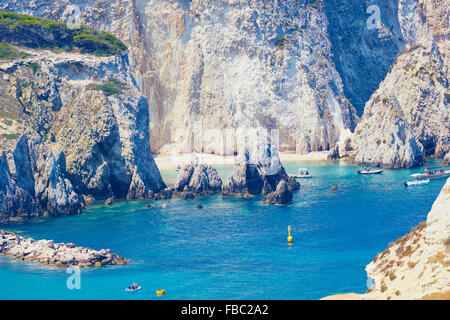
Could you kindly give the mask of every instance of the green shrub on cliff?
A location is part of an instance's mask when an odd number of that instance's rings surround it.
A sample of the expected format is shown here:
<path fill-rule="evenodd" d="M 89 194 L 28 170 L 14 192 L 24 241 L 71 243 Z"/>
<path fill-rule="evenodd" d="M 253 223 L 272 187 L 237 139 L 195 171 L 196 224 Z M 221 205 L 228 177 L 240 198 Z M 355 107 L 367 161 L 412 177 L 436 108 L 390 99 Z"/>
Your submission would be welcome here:
<path fill-rule="evenodd" d="M 27 56 L 27 54 L 23 52 L 19 51 L 8 45 L 3 41 L 1 41 L 0 44 L 0 60 L 6 60 L 19 58 L 23 58 Z"/>
<path fill-rule="evenodd" d="M 0 25 L 3 25 L 10 30 L 14 30 L 24 26 L 36 26 L 42 27 L 46 29 L 50 29 L 59 26 L 65 26 L 65 24 L 60 22 L 52 21 L 54 20 L 45 19 L 28 15 L 13 13 L 12 12 L 0 11 Z"/>
<path fill-rule="evenodd" d="M 100 56 L 105 55 L 112 55 L 119 54 L 128 49 L 125 45 L 112 35 L 104 31 L 98 32 L 92 29 L 81 29 L 79 30 L 75 30 L 73 39 L 76 45 L 81 48 L 92 53 Z"/>
<path fill-rule="evenodd" d="M 82 52 L 101 56 L 105 56 L 122 54 L 128 49 L 123 43 L 111 34 L 104 31 L 97 31 L 87 26 L 82 25 L 77 28 L 70 28 L 64 23 L 28 15 L 13 13 L 4 11 L 0 11 L 0 41 L 3 41 L 27 47 L 45 49 L 53 49 L 57 51 L 66 50 L 70 51 L 76 49 Z"/>
<path fill-rule="evenodd" d="M 107 81 L 101 84 L 97 83 L 92 83 L 87 86 L 88 91 L 89 90 L 97 90 L 101 91 L 107 95 L 108 96 L 110 96 L 121 92 L 123 87 L 123 83 L 119 80 L 114 78 L 112 78 Z"/>
<path fill-rule="evenodd" d="M 34 74 L 38 71 L 40 67 L 39 65 L 40 64 L 36 62 L 32 62 L 28 64 L 28 68 L 29 66 L 33 71 Z"/>

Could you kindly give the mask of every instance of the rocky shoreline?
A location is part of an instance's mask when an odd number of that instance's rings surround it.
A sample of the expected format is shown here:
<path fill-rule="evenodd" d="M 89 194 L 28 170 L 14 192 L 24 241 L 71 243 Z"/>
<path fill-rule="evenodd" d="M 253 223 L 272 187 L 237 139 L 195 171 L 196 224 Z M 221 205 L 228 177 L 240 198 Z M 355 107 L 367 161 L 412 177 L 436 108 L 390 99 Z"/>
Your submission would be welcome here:
<path fill-rule="evenodd" d="M 349 293 L 325 297 L 326 300 L 345 300 L 349 299 L 376 300 L 390 300 L 398 299 L 403 300 L 420 299 L 424 300 L 431 299 L 450 299 L 450 293 L 448 282 L 450 272 L 448 267 L 449 261 L 449 249 L 450 245 L 448 213 L 450 208 L 450 178 L 449 178 L 434 203 L 426 221 L 413 228 L 410 233 L 390 243 L 388 248 L 375 256 L 372 262 L 366 266 L 367 276 L 373 280 L 373 286 L 364 294 Z"/>
<path fill-rule="evenodd" d="M 45 265 L 52 265 L 62 267 L 74 266 L 85 267 L 98 267 L 112 265 L 122 265 L 131 261 L 116 254 L 111 253 L 109 249 L 94 250 L 90 248 L 77 246 L 72 243 L 55 243 L 51 240 L 35 240 L 31 238 L 25 238 L 12 232 L 0 230 L 0 254 L 10 258 L 14 258 L 24 261 L 33 261 Z"/>

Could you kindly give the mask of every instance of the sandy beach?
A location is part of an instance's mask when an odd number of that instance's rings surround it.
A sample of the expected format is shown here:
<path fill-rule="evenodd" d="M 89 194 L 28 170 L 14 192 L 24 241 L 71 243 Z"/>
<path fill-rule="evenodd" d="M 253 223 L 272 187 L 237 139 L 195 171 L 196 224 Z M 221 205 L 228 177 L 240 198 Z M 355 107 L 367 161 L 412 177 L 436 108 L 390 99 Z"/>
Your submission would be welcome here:
<path fill-rule="evenodd" d="M 177 155 L 159 155 L 155 154 L 154 158 L 157 165 L 160 170 L 176 168 L 179 165 L 198 161 L 200 163 L 211 165 L 233 165 L 238 157 L 234 156 L 225 156 L 201 153 L 187 153 L 189 154 Z M 308 161 L 326 161 L 328 153 L 326 150 L 322 152 L 312 152 L 307 154 L 285 153 L 279 153 L 281 162 L 283 163 L 287 162 Z"/>
<path fill-rule="evenodd" d="M 348 293 L 346 294 L 338 294 L 325 297 L 320 299 L 321 300 L 362 300 L 363 295 L 361 294 L 352 293 Z"/>

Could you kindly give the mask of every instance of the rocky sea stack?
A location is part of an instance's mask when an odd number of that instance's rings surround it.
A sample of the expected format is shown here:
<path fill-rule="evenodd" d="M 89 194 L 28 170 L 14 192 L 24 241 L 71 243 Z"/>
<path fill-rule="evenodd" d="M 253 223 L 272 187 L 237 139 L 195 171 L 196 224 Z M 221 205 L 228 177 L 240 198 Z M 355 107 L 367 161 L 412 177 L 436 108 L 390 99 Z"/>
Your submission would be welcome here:
<path fill-rule="evenodd" d="M 285 205 L 291 203 L 293 198 L 293 194 L 291 189 L 289 187 L 287 181 L 283 179 L 278 184 L 276 190 L 270 193 L 263 198 L 263 202 L 270 204 L 276 204 Z"/>
<path fill-rule="evenodd" d="M 177 176 L 177 180 L 175 184 L 174 189 L 179 193 L 181 198 L 185 199 L 197 196 L 208 195 L 221 192 L 222 188 L 222 181 L 218 174 L 216 169 L 211 166 L 201 164 L 197 165 L 191 164 L 185 164 L 180 170 Z"/>
<path fill-rule="evenodd" d="M 271 194 L 267 199 L 268 203 L 286 204 L 286 200 L 290 198 L 288 202 L 292 201 L 292 192 L 296 191 L 300 188 L 300 184 L 292 177 L 288 176 L 280 162 L 278 152 L 276 148 L 272 146 L 260 143 L 252 153 L 246 150 L 239 156 L 239 160 L 235 165 L 232 172 L 228 177 L 226 182 L 223 187 L 222 194 L 225 196 L 247 196 L 266 195 Z"/>

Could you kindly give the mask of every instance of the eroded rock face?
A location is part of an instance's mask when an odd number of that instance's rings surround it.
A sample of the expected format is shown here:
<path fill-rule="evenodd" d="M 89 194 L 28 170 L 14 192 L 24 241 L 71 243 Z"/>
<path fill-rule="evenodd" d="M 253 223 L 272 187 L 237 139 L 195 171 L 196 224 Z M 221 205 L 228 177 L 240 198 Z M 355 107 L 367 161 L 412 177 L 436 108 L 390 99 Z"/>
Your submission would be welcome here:
<path fill-rule="evenodd" d="M 185 164 L 181 169 L 177 177 L 177 181 L 175 184 L 175 190 L 179 192 L 183 192 L 184 194 L 183 198 L 191 198 L 190 194 L 195 195 L 203 195 L 208 194 L 219 193 L 222 189 L 222 181 L 219 176 L 216 169 L 211 166 L 201 164 L 197 165 L 189 164 Z"/>
<path fill-rule="evenodd" d="M 450 239 L 450 224 L 449 220 L 450 204 L 450 179 L 448 179 L 427 217 L 427 221 L 412 229 L 410 233 L 390 244 L 389 248 L 376 256 L 374 260 L 366 267 L 367 275 L 374 280 L 374 286 L 362 297 L 366 299 L 420 299 L 441 299 L 449 295 L 448 281 L 450 274 L 448 267 Z"/>
<path fill-rule="evenodd" d="M 339 145 L 335 145 L 330 151 L 327 156 L 327 159 L 332 160 L 338 159 L 340 158 Z"/>
<path fill-rule="evenodd" d="M 329 37 L 332 44 L 333 59 L 343 81 L 345 93 L 357 110 L 359 115 L 363 114 L 365 104 L 373 93 L 377 90 L 380 83 L 386 76 L 398 52 L 404 49 L 405 43 L 399 23 L 399 0 L 391 0 L 375 1 L 369 0 L 342 0 L 338 1 L 324 1 L 324 7 L 329 21 L 328 30 Z M 373 17 L 375 9 L 369 8 L 376 4 L 380 10 L 380 24 L 375 29 Z"/>
<path fill-rule="evenodd" d="M 148 198 L 165 187 L 150 150 L 148 101 L 141 96 L 131 75 L 126 56 L 97 57 L 64 52 L 59 54 L 35 50 L 28 50 L 29 56 L 25 59 L 0 62 L 0 80 L 2 87 L 0 101 L 4 116 L 0 117 L 1 131 L 1 150 L 5 152 L 9 165 L 3 171 L 4 180 L 3 189 L 9 188 L 10 193 L 4 191 L 8 205 L 2 203 L 2 216 L 18 216 L 24 217 L 45 214 L 60 214 L 77 213 L 82 205 L 82 198 L 91 199 L 123 198 L 134 199 Z M 117 84 L 117 91 L 99 90 L 98 85 L 109 84 L 112 78 Z M 31 68 L 32 63 L 37 65 L 36 71 Z M 25 131 L 31 133 L 19 139 Z"/>
<path fill-rule="evenodd" d="M 75 246 L 73 243 L 55 243 L 51 240 L 36 240 L 29 238 L 24 238 L 11 232 L 0 230 L 0 254 L 4 255 L 11 258 L 22 259 L 28 261 L 32 261 L 46 265 L 53 265 L 62 267 L 75 266 L 80 266 L 84 267 L 95 266 L 97 267 L 109 265 L 118 265 L 125 264 L 128 260 L 110 252 L 110 249 L 95 250 L 88 248 Z"/>
<path fill-rule="evenodd" d="M 80 213 L 85 201 L 75 192 L 70 180 L 65 177 L 65 168 L 60 165 L 51 150 L 44 144 L 40 138 L 31 134 L 27 135 L 23 134 L 19 140 L 15 149 L 11 153 L 3 152 L 0 158 L 0 223 L 15 222 L 21 221 L 31 217 L 36 217 L 44 214 L 55 215 L 67 215 Z"/>
<path fill-rule="evenodd" d="M 399 56 L 393 66 L 391 71 L 367 104 L 365 112 L 355 132 L 353 139 L 353 144 L 358 151 L 356 157 L 357 162 L 394 167 L 409 167 L 421 165 L 425 156 L 443 157 L 448 149 L 450 140 L 449 112 L 450 108 L 447 100 L 448 80 L 443 70 L 443 66 L 435 55 L 424 47 L 418 46 Z"/>
<path fill-rule="evenodd" d="M 160 0 L 132 1 L 91 1 L 71 0 L 64 3 L 52 2 L 36 4 L 27 0 L 14 1 L 6 0 L 2 7 L 6 10 L 17 11 L 30 11 L 39 16 L 65 21 L 72 15 L 69 4 L 78 6 L 81 12 L 80 21 L 97 29 L 110 31 L 127 44 L 132 68 L 138 84 L 150 102 L 152 145 L 153 151 L 170 152 L 191 151 L 190 138 L 196 122 L 200 122 L 204 130 L 219 130 L 225 135 L 227 129 L 247 131 L 252 128 L 259 129 L 278 129 L 280 133 L 280 150 L 294 150 L 302 153 L 325 150 L 353 130 L 358 118 L 350 102 L 345 96 L 341 78 L 334 65 L 328 33 L 328 19 L 321 2 L 286 0 L 279 1 L 241 0 L 212 1 L 206 0 L 183 1 Z M 201 145 L 192 147 L 195 151 L 219 154 L 232 154 L 236 151 L 233 142 L 225 147 L 220 139 L 206 140 Z"/>
<path fill-rule="evenodd" d="M 278 184 L 275 191 L 274 191 L 270 193 L 264 197 L 263 201 L 269 204 L 274 204 L 285 205 L 291 203 L 293 198 L 293 194 L 288 185 L 288 184 L 285 179 L 282 179 Z"/>
<path fill-rule="evenodd" d="M 300 189 L 300 184 L 293 178 L 288 176 L 280 162 L 278 152 L 276 148 L 272 146 L 267 146 L 264 148 L 259 147 L 254 149 L 254 152 L 244 151 L 240 154 L 238 161 L 235 165 L 232 172 L 227 178 L 222 190 L 222 194 L 228 196 L 240 196 L 268 194 L 276 190 L 279 183 L 283 179 L 291 192 Z"/>
<path fill-rule="evenodd" d="M 356 151 L 355 156 L 357 162 L 392 167 L 411 167 L 421 165 L 425 156 L 433 156 L 440 159 L 448 152 L 450 139 L 448 70 L 449 60 L 447 54 L 449 42 L 448 29 L 441 24 L 447 19 L 445 6 L 441 0 L 426 1 L 412 0 L 399 1 L 399 21 L 401 29 L 407 48 L 398 55 L 388 74 L 377 90 L 366 104 L 364 115 L 359 122 L 352 140 Z"/>
<path fill-rule="evenodd" d="M 450 151 L 449 151 L 444 158 L 443 163 L 445 165 L 450 165 Z"/>

